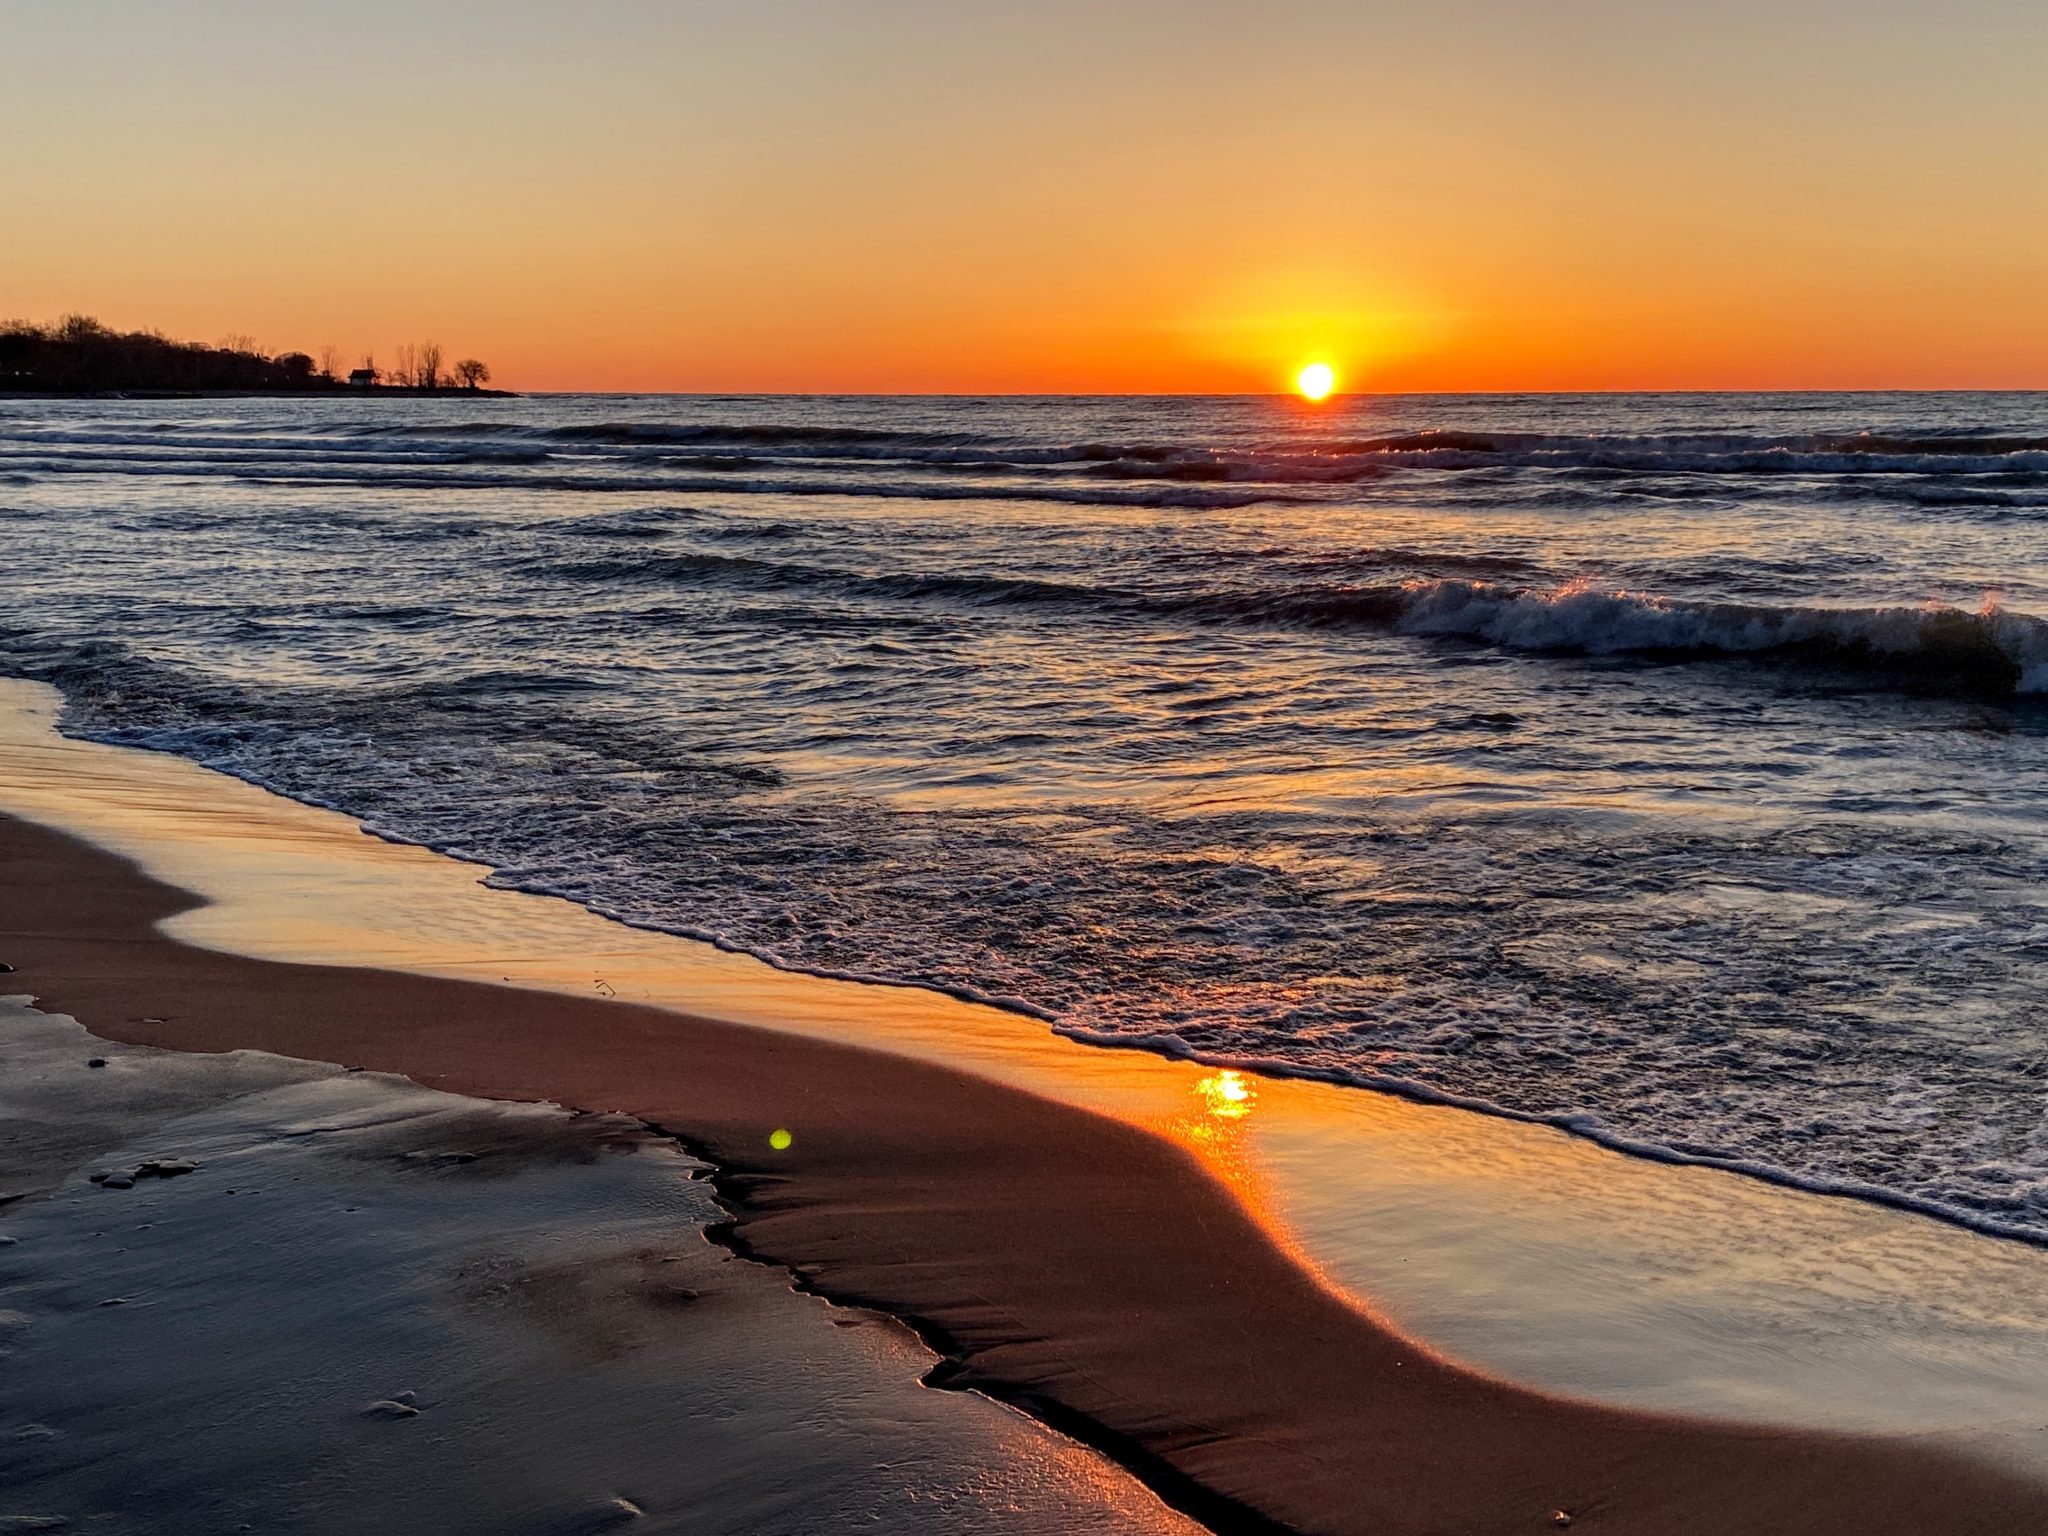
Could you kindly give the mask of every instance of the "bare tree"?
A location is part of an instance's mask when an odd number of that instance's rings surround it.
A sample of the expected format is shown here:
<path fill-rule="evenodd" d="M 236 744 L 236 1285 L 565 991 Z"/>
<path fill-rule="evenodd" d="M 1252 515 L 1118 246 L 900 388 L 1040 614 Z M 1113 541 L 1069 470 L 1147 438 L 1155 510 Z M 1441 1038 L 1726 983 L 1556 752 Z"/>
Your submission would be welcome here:
<path fill-rule="evenodd" d="M 333 343 L 322 345 L 319 356 L 319 377 L 329 382 L 334 381 L 337 376 L 340 358 L 339 350 Z"/>
<path fill-rule="evenodd" d="M 424 390 L 432 390 L 440 386 L 443 354 L 440 344 L 432 339 L 420 343 L 418 350 L 417 386 Z"/>
<path fill-rule="evenodd" d="M 71 342 L 89 341 L 112 334 L 105 326 L 94 317 L 75 313 L 66 315 L 58 323 L 57 334 L 60 339 Z"/>
<path fill-rule="evenodd" d="M 489 381 L 491 375 L 489 367 L 481 361 L 473 358 L 466 358 L 455 363 L 453 369 L 454 378 L 464 387 L 472 391 Z"/>
<path fill-rule="evenodd" d="M 414 387 L 417 383 L 417 350 L 412 344 L 402 344 L 396 348 L 396 362 L 391 372 L 392 381 L 403 387 Z"/>
<path fill-rule="evenodd" d="M 219 346 L 221 350 L 251 356 L 263 356 L 262 350 L 255 337 L 244 333 L 231 333 L 221 339 Z"/>

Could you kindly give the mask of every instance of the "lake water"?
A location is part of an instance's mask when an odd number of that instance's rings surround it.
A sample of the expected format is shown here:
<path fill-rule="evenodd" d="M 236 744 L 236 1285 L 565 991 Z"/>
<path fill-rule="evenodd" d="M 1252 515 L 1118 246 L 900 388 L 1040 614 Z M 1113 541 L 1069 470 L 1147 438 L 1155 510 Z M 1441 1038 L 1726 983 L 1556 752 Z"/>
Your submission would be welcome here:
<path fill-rule="evenodd" d="M 611 397 L 0 402 L 0 670 L 58 683 L 77 733 L 176 752 L 494 868 L 494 879 L 827 974 L 909 981 L 1024 1007 L 1074 1035 L 1481 1104 L 1629 1146 L 1884 1196 L 1995 1230 L 2048 1238 L 2048 624 L 2048 395 L 1668 396 L 1042 400 Z"/>

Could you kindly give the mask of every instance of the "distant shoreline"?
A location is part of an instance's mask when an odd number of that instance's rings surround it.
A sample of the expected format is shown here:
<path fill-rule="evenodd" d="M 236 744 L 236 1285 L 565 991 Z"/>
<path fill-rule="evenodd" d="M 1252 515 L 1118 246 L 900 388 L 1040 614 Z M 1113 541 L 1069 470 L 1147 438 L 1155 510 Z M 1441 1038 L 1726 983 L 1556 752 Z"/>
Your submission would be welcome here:
<path fill-rule="evenodd" d="M 360 386 L 338 385 L 330 387 L 259 389 L 168 390 L 143 388 L 63 391 L 43 390 L 11 390 L 0 385 L 0 400 L 158 399 L 327 398 L 396 397 L 435 398 L 520 398 L 520 392 L 498 389 L 466 387 L 423 389 L 407 386 Z"/>

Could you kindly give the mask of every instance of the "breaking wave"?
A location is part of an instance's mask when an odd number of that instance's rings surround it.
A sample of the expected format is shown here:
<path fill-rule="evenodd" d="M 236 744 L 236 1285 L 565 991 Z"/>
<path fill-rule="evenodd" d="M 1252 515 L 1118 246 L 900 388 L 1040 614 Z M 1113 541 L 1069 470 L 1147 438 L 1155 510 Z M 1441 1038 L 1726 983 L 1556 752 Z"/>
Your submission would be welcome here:
<path fill-rule="evenodd" d="M 2048 621 L 1988 604 L 1976 612 L 1943 606 L 1845 606 L 1738 604 L 1598 588 L 1583 581 L 1550 588 L 1460 577 L 1412 578 L 1396 582 L 1245 587 L 1177 592 L 1016 576 L 930 572 L 875 573 L 805 562 L 698 551 L 556 563 L 547 568 L 552 577 L 608 584 L 715 584 L 751 591 L 825 591 L 845 598 L 1089 611 L 1110 616 L 1311 629 L 1361 628 L 1413 637 L 1478 641 L 1515 652 L 1561 656 L 1632 656 L 1668 662 L 1741 658 L 1822 667 L 1855 674 L 1880 686 L 1962 698 L 2048 694 Z M 1399 550 L 1392 561 L 1432 559 Z"/>
<path fill-rule="evenodd" d="M 1408 588 L 1395 627 L 1405 634 L 1474 638 L 1519 651 L 1682 658 L 1753 657 L 1814 663 L 1875 673 L 1885 682 L 1918 691 L 1973 696 L 2048 694 L 2048 624 L 2033 616 L 1988 607 L 1975 613 L 1948 607 L 1840 607 L 1751 605 L 1677 600 L 1575 584 L 1548 592 L 1468 582 L 1443 582 Z"/>

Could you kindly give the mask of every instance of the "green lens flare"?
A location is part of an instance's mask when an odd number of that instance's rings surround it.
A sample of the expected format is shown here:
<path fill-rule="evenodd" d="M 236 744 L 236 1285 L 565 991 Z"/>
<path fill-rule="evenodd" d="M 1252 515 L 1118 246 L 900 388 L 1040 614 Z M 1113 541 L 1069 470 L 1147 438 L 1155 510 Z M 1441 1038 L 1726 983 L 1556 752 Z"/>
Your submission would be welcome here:
<path fill-rule="evenodd" d="M 778 1151 L 786 1150 L 791 1146 L 793 1139 L 791 1132 L 785 1128 L 778 1128 L 771 1133 L 768 1139 L 770 1147 Z"/>

